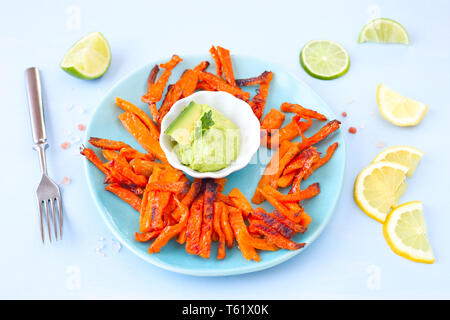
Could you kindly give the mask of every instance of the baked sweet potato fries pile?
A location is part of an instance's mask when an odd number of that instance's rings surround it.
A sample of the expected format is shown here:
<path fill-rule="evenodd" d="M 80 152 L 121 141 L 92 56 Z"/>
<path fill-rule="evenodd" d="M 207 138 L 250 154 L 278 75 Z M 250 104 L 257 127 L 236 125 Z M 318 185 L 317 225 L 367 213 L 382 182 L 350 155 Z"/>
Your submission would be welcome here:
<path fill-rule="evenodd" d="M 329 146 L 325 155 L 321 157 L 314 145 L 324 139 L 340 127 L 340 122 L 336 120 L 329 121 L 316 133 L 309 137 L 304 136 L 312 124 L 313 119 L 324 122 L 328 119 L 318 112 L 305 108 L 299 105 L 285 102 L 280 107 L 280 111 L 272 108 L 261 123 L 261 145 L 277 150 L 274 154 L 259 182 L 252 198 L 252 203 L 259 204 L 266 200 L 279 212 L 294 222 L 306 227 L 311 223 L 311 218 L 301 205 L 301 201 L 316 196 L 320 191 L 319 183 L 315 183 L 302 190 L 300 186 L 302 181 L 307 179 L 313 172 L 330 160 L 339 143 L 334 143 Z M 281 127 L 285 119 L 285 112 L 296 114 L 287 125 Z M 281 193 L 276 189 L 290 187 L 288 194 Z M 301 137 L 301 142 L 293 142 L 292 140 L 299 136 Z"/>
<path fill-rule="evenodd" d="M 232 248 L 236 242 L 245 259 L 259 261 L 258 250 L 274 251 L 279 249 L 296 250 L 306 245 L 290 240 L 295 234 L 305 232 L 311 219 L 301 206 L 301 201 L 316 196 L 320 191 L 319 184 L 315 182 L 302 191 L 299 184 L 330 159 L 337 147 L 337 143 L 330 145 L 325 156 L 321 157 L 314 145 L 339 128 L 339 122 L 335 120 L 329 122 L 315 134 L 309 137 L 303 136 L 314 120 L 326 121 L 326 116 L 296 104 L 282 103 L 280 110 L 273 109 L 262 119 L 273 73 L 266 70 L 257 77 L 246 79 L 235 79 L 230 53 L 226 48 L 212 46 L 210 52 L 216 67 L 215 74 L 207 72 L 209 61 L 203 61 L 192 69 L 186 69 L 180 78 L 173 84 L 167 85 L 172 71 L 182 59 L 175 54 L 168 62 L 152 67 L 147 82 L 147 91 L 140 100 L 149 104 L 151 117 L 140 108 L 129 102 L 117 97 L 116 105 L 124 111 L 118 118 L 126 129 L 146 152 L 140 152 L 124 142 L 94 137 L 90 137 L 89 144 L 100 149 L 104 159 L 100 159 L 91 148 L 83 147 L 81 153 L 105 174 L 105 189 L 113 193 L 127 203 L 139 213 L 139 232 L 135 232 L 135 240 L 141 242 L 150 242 L 149 253 L 159 252 L 173 237 L 190 254 L 209 259 L 213 240 L 218 242 L 217 259 L 225 259 L 226 247 Z M 197 90 L 226 91 L 249 103 L 261 123 L 261 145 L 276 150 L 256 189 L 252 202 L 260 205 L 265 199 L 275 208 L 271 213 L 259 207 L 255 209 L 236 187 L 227 195 L 223 193 L 226 179 L 196 179 L 192 181 L 182 172 L 169 165 L 159 143 L 159 124 L 175 102 L 192 94 Z M 259 85 L 256 95 L 250 99 L 250 94 L 240 87 Z M 285 117 L 285 112 L 296 113 L 292 121 L 282 128 Z M 288 194 L 283 194 L 276 189 L 292 186 Z M 301 142 L 292 142 L 298 135 L 302 138 Z M 164 71 L 157 77 L 161 67 Z M 159 109 L 156 104 L 162 99 Z"/>
<path fill-rule="evenodd" d="M 212 46 L 210 51 L 211 56 L 215 63 L 216 69 L 216 74 L 211 73 L 206 71 L 210 64 L 208 61 L 202 61 L 192 69 L 185 69 L 179 80 L 172 84 L 167 85 L 170 77 L 172 70 L 183 60 L 177 55 L 173 55 L 170 61 L 153 67 L 150 72 L 147 83 L 147 91 L 141 98 L 142 102 L 148 103 L 152 117 L 156 124 L 160 124 L 162 120 L 175 102 L 194 93 L 196 90 L 217 91 L 222 91 L 227 92 L 249 103 L 258 119 L 261 120 L 268 94 L 269 86 L 273 76 L 273 72 L 267 71 L 263 72 L 260 76 L 249 79 L 236 80 L 234 74 L 230 51 L 219 46 Z M 254 97 L 250 101 L 250 93 L 242 90 L 241 87 L 250 86 L 259 85 L 259 89 Z M 160 68 L 164 70 L 157 80 L 157 78 Z M 161 99 L 163 100 L 158 110 L 157 104 Z M 162 99 L 166 86 L 167 90 L 165 97 Z"/>

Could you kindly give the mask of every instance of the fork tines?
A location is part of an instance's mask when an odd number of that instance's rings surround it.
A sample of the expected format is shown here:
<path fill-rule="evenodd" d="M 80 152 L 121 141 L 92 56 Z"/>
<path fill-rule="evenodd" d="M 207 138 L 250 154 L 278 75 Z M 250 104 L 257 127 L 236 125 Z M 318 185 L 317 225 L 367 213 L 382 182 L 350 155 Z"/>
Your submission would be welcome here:
<path fill-rule="evenodd" d="M 52 237 L 51 226 L 53 223 L 54 233 L 54 239 L 58 241 L 58 228 L 59 230 L 59 240 L 63 239 L 62 238 L 62 228 L 63 222 L 61 198 L 59 194 L 57 196 L 42 200 L 38 200 L 39 211 L 40 217 L 40 228 L 41 232 L 42 242 L 45 243 L 44 220 L 45 220 L 47 225 L 48 231 L 48 239 L 51 243 Z"/>

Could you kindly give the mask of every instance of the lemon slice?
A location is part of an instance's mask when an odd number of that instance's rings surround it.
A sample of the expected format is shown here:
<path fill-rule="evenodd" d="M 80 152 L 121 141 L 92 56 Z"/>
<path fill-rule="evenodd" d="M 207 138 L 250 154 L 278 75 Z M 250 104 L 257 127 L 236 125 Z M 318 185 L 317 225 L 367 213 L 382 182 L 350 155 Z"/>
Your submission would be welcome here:
<path fill-rule="evenodd" d="M 362 170 L 356 179 L 354 187 L 354 199 L 358 206 L 370 217 L 382 223 L 384 222 L 387 214 L 393 207 L 397 206 L 399 199 L 406 190 L 407 186 L 405 180 L 409 168 L 403 165 L 392 162 L 385 161 L 382 161 L 371 164 Z"/>
<path fill-rule="evenodd" d="M 376 156 L 373 162 L 385 161 L 394 162 L 408 167 L 409 169 L 407 173 L 407 177 L 411 177 L 416 169 L 422 156 L 423 156 L 423 152 L 415 148 L 407 146 L 395 146 L 386 149 Z"/>
<path fill-rule="evenodd" d="M 428 108 L 425 104 L 403 96 L 380 83 L 377 90 L 377 101 L 380 112 L 385 119 L 398 126 L 415 126 L 422 120 L 426 113 Z"/>
<path fill-rule="evenodd" d="M 81 79 L 95 79 L 101 77 L 108 70 L 111 60 L 111 55 L 110 48 L 108 43 L 101 33 L 97 32 L 92 32 L 84 37 L 72 46 L 64 57 L 60 65 L 63 70 L 71 75 Z"/>
<path fill-rule="evenodd" d="M 419 201 L 415 201 L 411 202 L 408 202 L 395 208 L 389 213 L 383 226 L 383 233 L 386 240 L 391 248 L 396 254 L 413 261 L 427 263 L 433 263 L 435 260 L 432 249 L 427 238 L 426 231 L 426 226 L 423 213 L 423 204 Z"/>

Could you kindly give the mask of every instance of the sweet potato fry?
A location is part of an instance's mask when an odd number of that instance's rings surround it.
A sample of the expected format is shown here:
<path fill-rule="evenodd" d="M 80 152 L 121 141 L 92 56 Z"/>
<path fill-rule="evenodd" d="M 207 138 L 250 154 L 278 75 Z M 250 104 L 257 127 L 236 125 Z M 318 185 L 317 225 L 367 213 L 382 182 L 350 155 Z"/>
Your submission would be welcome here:
<path fill-rule="evenodd" d="M 194 201 L 190 209 L 189 219 L 188 220 L 186 234 L 186 241 L 185 250 L 190 254 L 195 255 L 199 254 L 200 248 L 200 240 L 202 223 L 203 213 L 203 195 L 199 195 Z"/>
<path fill-rule="evenodd" d="M 147 128 L 141 120 L 135 115 L 133 113 L 125 112 L 118 117 L 124 126 L 134 137 L 141 145 L 146 151 L 150 153 L 163 162 L 167 162 L 167 159 L 159 144 L 159 140 L 155 139 Z"/>
<path fill-rule="evenodd" d="M 239 220 L 239 224 L 243 224 L 246 228 L 242 228 L 242 241 L 253 248 L 268 251 L 275 251 L 279 249 L 278 247 L 267 241 L 267 239 L 252 236 L 252 235 L 248 229 L 245 225 L 243 217 L 241 216 Z M 253 218 L 249 217 L 248 220 L 252 219 Z"/>
<path fill-rule="evenodd" d="M 160 234 L 162 230 L 154 230 L 156 231 L 152 231 L 143 233 L 136 232 L 135 235 L 135 240 L 139 242 L 146 242 L 157 237 Z"/>
<path fill-rule="evenodd" d="M 188 96 L 192 94 L 196 90 L 198 79 L 198 72 L 196 72 L 191 69 L 187 69 L 182 75 L 178 81 L 173 85 L 169 87 L 167 94 L 158 113 L 157 123 L 160 123 L 165 116 L 169 111 L 174 103 L 180 99 Z"/>
<path fill-rule="evenodd" d="M 295 229 L 290 228 L 290 226 L 285 224 L 281 222 L 277 219 L 268 214 L 265 210 L 261 208 L 256 208 L 252 214 L 252 218 L 253 216 L 263 221 L 269 226 L 274 229 L 282 235 L 283 237 L 288 238 L 292 237 L 295 233 Z"/>
<path fill-rule="evenodd" d="M 202 181 L 203 180 L 195 178 L 189 189 L 189 190 L 183 198 L 181 202 L 189 208 L 194 201 L 198 195 L 201 189 L 202 185 Z M 177 209 L 172 213 L 172 216 L 177 220 L 179 220 L 181 216 L 181 211 Z"/>
<path fill-rule="evenodd" d="M 308 225 L 311 223 L 312 219 L 304 210 L 303 207 L 302 209 L 298 214 L 300 222 L 300 225 L 303 225 L 305 232 L 308 227 Z"/>
<path fill-rule="evenodd" d="M 155 230 L 162 229 L 164 226 L 164 220 L 163 222 L 164 213 L 168 205 L 171 196 L 171 192 L 167 191 L 156 191 L 154 198 L 151 205 L 151 228 Z M 176 170 L 164 170 L 161 175 L 160 182 L 150 182 L 148 185 L 149 190 L 152 190 L 152 185 L 159 184 L 169 183 L 170 184 L 175 183 L 180 177 L 181 173 Z"/>
<path fill-rule="evenodd" d="M 224 91 L 236 96 L 236 97 L 245 101 L 249 101 L 250 95 L 248 92 L 243 91 L 239 88 L 231 85 L 226 82 L 222 79 L 217 76 L 207 72 L 199 72 L 199 79 L 205 82 L 209 85 L 214 89 L 218 91 Z"/>
<path fill-rule="evenodd" d="M 298 170 L 302 169 L 305 164 L 305 161 L 309 158 L 307 157 L 311 157 L 312 153 L 317 153 L 315 147 L 309 147 L 309 148 L 303 151 L 294 159 L 293 159 L 285 169 L 283 173 L 284 174 L 288 174 L 293 172 L 297 172 Z"/>
<path fill-rule="evenodd" d="M 171 194 L 170 199 L 169 197 L 169 202 L 167 206 L 164 211 L 163 216 L 164 222 L 164 226 L 170 225 L 174 225 L 178 223 L 180 221 L 176 219 L 174 219 L 172 214 L 177 207 L 178 207 L 176 203 L 175 198 L 179 199 L 175 194 Z"/>
<path fill-rule="evenodd" d="M 191 69 L 187 69 L 180 78 L 177 82 L 180 86 L 182 90 L 182 93 L 181 98 L 184 98 L 193 94 L 196 89 L 198 81 L 198 72 L 195 71 Z"/>
<path fill-rule="evenodd" d="M 107 165 L 110 170 L 111 177 L 113 177 L 112 181 L 118 181 L 122 184 L 126 185 L 128 188 L 132 188 L 145 187 L 147 181 L 147 177 L 136 175 L 133 170 L 125 166 L 117 161 L 112 161 Z M 109 181 L 110 179 L 106 180 Z"/>
<path fill-rule="evenodd" d="M 259 182 L 256 190 L 252 198 L 252 202 L 256 204 L 261 204 L 264 200 L 264 198 L 257 189 L 267 184 L 271 185 L 275 187 L 277 182 L 276 176 L 278 173 L 279 164 L 280 160 L 284 155 L 290 147 L 290 142 L 286 143 L 283 143 L 277 151 L 275 152 L 265 170 Z"/>
<path fill-rule="evenodd" d="M 149 87 L 155 83 L 157 75 L 158 75 L 159 71 L 160 70 L 158 65 L 155 65 L 151 70 L 148 77 L 147 82 L 147 88 L 149 91 Z"/>
<path fill-rule="evenodd" d="M 178 63 L 183 60 L 177 55 L 173 55 L 170 61 L 159 66 L 164 69 L 162 74 L 155 83 L 150 85 L 146 94 L 142 96 L 141 100 L 146 103 L 155 103 L 161 100 L 166 84 L 170 77 L 172 71 Z"/>
<path fill-rule="evenodd" d="M 285 126 L 278 131 L 274 132 L 271 136 L 268 144 L 270 148 L 275 149 L 279 147 L 284 141 L 290 141 L 297 137 L 300 133 L 299 122 L 298 122 L 300 118 L 299 116 L 294 116 L 290 123 Z"/>
<path fill-rule="evenodd" d="M 212 46 L 209 51 L 215 63 L 216 67 L 216 75 L 220 77 L 222 77 L 222 66 L 221 61 L 218 55 L 217 49 L 213 46 Z"/>
<path fill-rule="evenodd" d="M 322 166 L 330 160 L 334 153 L 334 152 L 338 146 L 338 143 L 336 142 L 331 145 L 328 148 L 326 152 L 326 155 L 318 160 L 318 161 L 314 163 L 310 170 L 306 173 L 303 179 L 304 180 L 305 180 L 316 170 L 320 167 Z"/>
<path fill-rule="evenodd" d="M 213 225 L 215 233 L 218 235 L 219 240 L 218 252 L 217 259 L 224 259 L 226 254 L 225 249 L 226 241 L 224 232 L 222 231 L 221 222 L 222 213 L 224 209 L 225 205 L 223 202 L 214 202 L 214 206 Z"/>
<path fill-rule="evenodd" d="M 240 87 L 245 86 L 250 86 L 259 85 L 266 81 L 266 80 L 268 77 L 270 72 L 269 71 L 265 71 L 260 75 L 255 77 L 244 79 L 236 79 L 236 85 Z"/>
<path fill-rule="evenodd" d="M 114 168 L 120 175 L 125 177 L 131 181 L 135 186 L 144 187 L 147 185 L 147 177 L 140 175 L 136 174 L 132 168 L 132 167 L 127 161 L 125 157 L 114 151 L 110 150 L 104 149 L 103 154 L 107 160 L 112 161 L 110 167 Z"/>
<path fill-rule="evenodd" d="M 299 116 L 298 118 L 295 117 L 293 118 L 297 118 L 296 119 L 300 132 L 298 133 L 302 136 L 303 133 L 305 132 L 310 128 L 312 124 L 312 120 L 309 118 L 306 119 L 306 121 L 301 121 Z"/>
<path fill-rule="evenodd" d="M 261 124 L 261 129 L 271 130 L 280 128 L 285 119 L 285 114 L 276 109 L 272 108 L 269 112 L 264 118 Z"/>
<path fill-rule="evenodd" d="M 183 244 L 186 242 L 186 228 L 185 226 L 179 234 L 178 233 L 177 239 L 176 241 L 180 244 L 182 245 Z"/>
<path fill-rule="evenodd" d="M 235 204 L 232 202 L 230 197 L 220 192 L 218 192 L 216 196 L 216 200 L 224 203 L 229 206 L 235 207 Z"/>
<path fill-rule="evenodd" d="M 154 160 L 154 156 L 148 153 L 142 153 L 130 147 L 123 147 L 125 148 L 121 148 L 119 152 L 121 156 L 122 156 L 128 161 L 130 161 L 134 159 L 140 159 L 144 160 L 153 161 Z"/>
<path fill-rule="evenodd" d="M 200 191 L 202 185 L 202 181 L 201 179 L 195 178 L 188 192 L 185 196 L 182 201 L 182 203 L 188 207 L 193 203 L 195 199 L 198 195 Z"/>
<path fill-rule="evenodd" d="M 108 162 L 107 166 L 109 170 L 109 174 L 105 179 L 104 183 L 118 183 L 122 185 L 126 185 L 128 188 L 137 187 L 138 187 L 134 182 L 127 177 L 124 173 L 123 167 L 119 165 L 117 161 L 110 161 L 112 162 Z"/>
<path fill-rule="evenodd" d="M 291 161 L 291 160 L 295 158 L 300 151 L 298 142 L 293 142 L 295 143 L 289 143 L 289 147 L 285 154 L 281 157 L 279 164 L 279 165 L 276 176 L 273 178 L 278 181 L 279 178 L 282 174 L 286 167 Z"/>
<path fill-rule="evenodd" d="M 285 118 L 285 114 L 275 109 L 271 109 L 268 114 L 264 117 L 263 121 L 262 121 L 260 129 L 261 129 L 260 135 L 261 141 L 261 145 L 267 147 L 269 141 L 272 134 L 275 130 L 280 128 Z"/>
<path fill-rule="evenodd" d="M 210 63 L 207 61 L 203 61 L 201 62 L 193 69 L 195 72 L 204 71 L 209 67 Z"/>
<path fill-rule="evenodd" d="M 291 172 L 293 173 L 285 174 L 284 174 L 279 178 L 277 183 L 278 187 L 283 188 L 288 187 L 292 182 L 295 176 L 296 172 Z"/>
<path fill-rule="evenodd" d="M 203 81 L 199 81 L 197 84 L 196 90 L 207 91 L 218 91 L 212 87 L 212 86 L 207 83 Z"/>
<path fill-rule="evenodd" d="M 143 195 L 140 213 L 139 226 L 139 230 L 142 232 L 149 232 L 151 229 L 151 221 L 152 215 L 151 211 L 152 207 L 152 202 L 154 201 L 155 195 L 157 191 L 150 190 L 146 187 Z M 152 174 L 147 182 L 150 183 L 159 181 L 162 171 L 159 167 L 155 167 Z"/>
<path fill-rule="evenodd" d="M 130 161 L 130 163 L 135 173 L 141 175 L 148 177 L 152 174 L 154 167 L 158 167 L 161 169 L 170 169 L 171 167 L 169 164 L 156 162 L 137 158 L 134 159 Z"/>
<path fill-rule="evenodd" d="M 155 65 L 151 70 L 148 77 L 147 82 L 147 92 L 151 91 L 150 90 L 150 87 L 155 83 L 158 72 L 159 74 L 159 69 L 158 65 Z M 148 102 L 151 115 L 154 121 L 156 121 L 158 114 L 158 110 L 155 102 Z"/>
<path fill-rule="evenodd" d="M 252 99 L 250 105 L 252 108 L 254 113 L 259 120 L 261 120 L 268 95 L 270 84 L 271 81 L 273 77 L 273 73 L 269 72 L 266 77 L 263 83 L 260 84 L 259 89 L 256 94 Z"/>
<path fill-rule="evenodd" d="M 251 226 L 253 229 L 266 237 L 273 243 L 280 248 L 290 250 L 297 250 L 304 247 L 306 243 L 296 243 L 284 237 L 279 233 L 264 222 L 260 220 L 253 220 Z"/>
<path fill-rule="evenodd" d="M 303 233 L 305 232 L 306 228 L 302 225 L 300 223 L 296 223 L 291 220 L 287 217 L 280 213 L 279 211 L 275 209 L 272 213 L 268 213 L 268 214 L 287 226 L 296 232 Z"/>
<path fill-rule="evenodd" d="M 149 107 L 150 113 L 154 122 L 157 122 L 158 116 L 158 108 L 155 102 L 149 102 Z M 158 128 L 160 127 L 159 123 L 158 125 L 157 124 Z"/>
<path fill-rule="evenodd" d="M 229 192 L 228 196 L 235 207 L 240 209 L 241 210 L 244 217 L 247 217 L 253 210 L 252 206 L 242 193 L 240 191 L 238 188 L 235 188 Z"/>
<path fill-rule="evenodd" d="M 267 251 L 275 251 L 279 250 L 279 248 L 266 238 L 264 238 L 256 237 L 251 234 L 250 235 L 250 230 L 246 230 L 248 231 L 249 238 L 248 243 L 249 243 L 256 249 Z"/>
<path fill-rule="evenodd" d="M 166 182 L 153 182 L 148 185 L 149 190 L 165 191 L 166 192 L 173 193 L 177 193 L 181 192 L 186 191 L 186 193 L 189 188 L 189 185 L 183 182 L 170 182 L 164 181 Z"/>
<path fill-rule="evenodd" d="M 299 154 L 299 162 L 301 162 L 299 169 L 294 178 L 291 189 L 288 193 L 296 193 L 300 192 L 300 185 L 306 173 L 310 170 L 313 165 L 319 159 L 319 155 L 314 147 L 310 147 Z"/>
<path fill-rule="evenodd" d="M 229 218 L 230 224 L 232 228 L 242 254 L 246 260 L 251 260 L 260 261 L 260 258 L 256 251 L 254 247 L 247 242 L 250 236 L 248 232 L 247 228 L 244 222 L 241 212 L 237 209 L 233 207 L 229 207 Z"/>
<path fill-rule="evenodd" d="M 225 178 L 216 178 L 218 179 L 214 179 L 214 181 L 217 185 L 217 191 L 219 192 L 223 192 L 227 179 Z"/>
<path fill-rule="evenodd" d="M 125 148 L 129 147 L 126 143 L 119 141 L 114 141 L 114 140 L 98 138 L 94 137 L 90 137 L 89 142 L 92 145 L 99 148 L 111 150 L 115 150 L 117 151 L 123 148 Z"/>
<path fill-rule="evenodd" d="M 135 186 L 127 186 L 128 189 L 136 195 L 139 196 L 143 195 L 144 191 L 144 188 Z"/>
<path fill-rule="evenodd" d="M 149 130 L 155 140 L 159 140 L 159 137 L 160 133 L 154 122 L 151 119 L 144 111 L 132 103 L 118 97 L 116 97 L 115 101 L 117 106 L 124 110 L 124 111 L 132 113 L 136 115 L 145 125 Z"/>
<path fill-rule="evenodd" d="M 101 171 L 108 177 L 110 175 L 110 171 L 97 156 L 93 150 L 92 149 L 83 147 L 82 149 L 81 147 L 80 154 L 82 154 L 84 156 L 91 162 Z"/>
<path fill-rule="evenodd" d="M 124 188 L 118 184 L 109 184 L 105 189 L 113 193 L 131 206 L 137 211 L 139 212 L 140 211 L 141 203 L 141 199 L 132 192 Z"/>
<path fill-rule="evenodd" d="M 305 140 L 302 140 L 300 147 L 301 151 L 321 141 L 335 131 L 339 129 L 340 125 L 340 121 L 336 120 L 333 120 L 329 122 L 317 132 L 317 133 L 310 137 Z"/>
<path fill-rule="evenodd" d="M 127 160 L 122 157 L 119 157 L 119 153 L 118 153 L 115 151 L 114 150 L 102 149 L 102 154 L 104 158 L 110 162 L 115 160 L 119 162 L 123 161 L 127 162 L 125 161 Z"/>
<path fill-rule="evenodd" d="M 204 258 L 209 259 L 211 248 L 212 237 L 213 227 L 213 222 L 214 202 L 216 197 L 217 189 L 217 184 L 212 180 L 208 179 L 205 184 L 204 201 L 203 214 L 201 235 L 200 242 L 200 248 L 199 255 Z"/>
<path fill-rule="evenodd" d="M 158 112 L 158 114 L 156 122 L 161 125 L 162 120 L 168 112 L 174 103 L 180 99 L 182 95 L 182 89 L 180 85 L 174 84 L 173 85 L 169 85 L 168 88 L 166 95 L 160 108 Z"/>
<path fill-rule="evenodd" d="M 169 202 L 170 194 L 166 196 L 161 193 L 162 192 L 157 191 L 153 191 L 153 197 L 149 200 L 150 214 L 150 229 L 146 229 L 145 231 L 155 230 L 159 230 L 164 228 L 164 224 L 163 217 L 164 211 Z"/>
<path fill-rule="evenodd" d="M 224 205 L 221 214 L 221 219 L 220 221 L 222 230 L 223 230 L 226 242 L 228 247 L 231 248 L 233 247 L 234 239 L 234 235 L 229 220 L 229 207 L 228 205 Z"/>
<path fill-rule="evenodd" d="M 294 104 L 285 102 L 280 107 L 281 111 L 288 112 L 296 113 L 297 114 L 303 118 L 312 118 L 316 119 L 320 121 L 325 121 L 328 119 L 324 115 L 312 110 L 305 108 L 298 104 Z"/>
<path fill-rule="evenodd" d="M 150 254 L 160 251 L 162 247 L 166 245 L 170 239 L 178 235 L 186 226 L 189 215 L 189 209 L 184 205 L 176 198 L 174 198 L 178 206 L 183 213 L 179 223 L 171 226 L 166 226 L 160 234 L 150 246 L 149 251 Z"/>
<path fill-rule="evenodd" d="M 320 193 L 320 188 L 319 183 L 313 183 L 305 189 L 295 193 L 287 194 L 287 195 L 280 192 L 269 186 L 268 185 L 263 187 L 268 193 L 273 194 L 276 199 L 281 202 L 297 202 L 314 197 L 315 196 Z"/>
<path fill-rule="evenodd" d="M 270 193 L 270 190 L 265 189 L 260 187 L 259 191 L 265 198 L 270 204 L 285 216 L 296 223 L 300 223 L 297 212 L 293 210 L 292 210 L 286 205 L 277 199 L 276 199 L 275 195 Z"/>
<path fill-rule="evenodd" d="M 228 84 L 233 85 L 231 86 L 236 86 L 233 68 L 231 59 L 230 55 L 230 51 L 222 47 L 218 46 L 217 47 L 217 53 L 220 60 L 221 66 L 222 67 L 223 75 Z"/>

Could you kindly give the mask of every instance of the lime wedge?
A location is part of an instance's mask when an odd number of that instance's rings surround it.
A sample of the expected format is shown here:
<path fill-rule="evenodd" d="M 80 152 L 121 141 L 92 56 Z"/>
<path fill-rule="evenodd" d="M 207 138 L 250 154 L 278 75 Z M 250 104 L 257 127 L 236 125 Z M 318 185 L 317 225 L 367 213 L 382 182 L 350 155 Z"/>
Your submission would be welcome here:
<path fill-rule="evenodd" d="M 350 66 L 350 59 L 348 53 L 342 46 L 335 42 L 326 40 L 314 40 L 307 43 L 303 48 L 300 54 L 300 63 L 307 73 L 314 77 L 325 80 L 329 80 L 337 78 L 345 74 Z"/>
<path fill-rule="evenodd" d="M 384 43 L 390 43 L 409 44 L 410 42 L 408 34 L 405 28 L 399 23 L 393 20 L 384 18 L 378 18 L 368 23 L 362 30 L 359 36 L 359 43 L 369 42 Z"/>
<path fill-rule="evenodd" d="M 62 69 L 71 75 L 81 79 L 95 79 L 101 77 L 108 70 L 111 60 L 111 55 L 110 48 L 108 43 L 101 33 L 97 32 L 93 32 L 85 36 L 71 47 L 64 57 L 60 65 Z"/>

